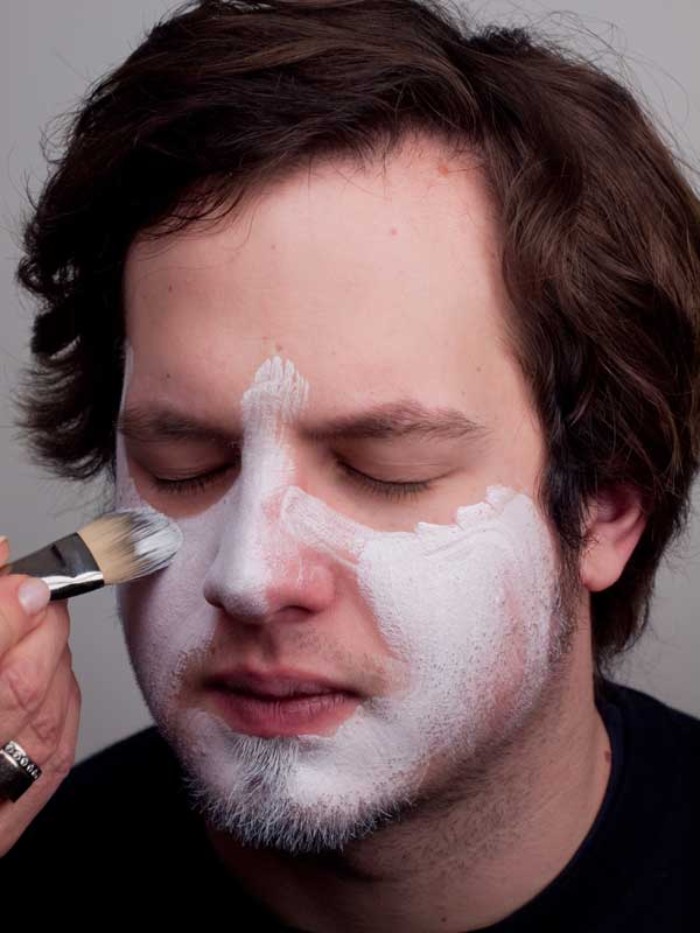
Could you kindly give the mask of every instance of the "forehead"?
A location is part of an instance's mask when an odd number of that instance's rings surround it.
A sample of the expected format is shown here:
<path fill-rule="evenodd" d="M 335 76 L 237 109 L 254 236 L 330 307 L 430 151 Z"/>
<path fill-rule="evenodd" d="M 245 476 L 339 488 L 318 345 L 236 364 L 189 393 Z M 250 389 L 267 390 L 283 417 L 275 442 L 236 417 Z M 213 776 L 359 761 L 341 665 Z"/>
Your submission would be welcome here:
<path fill-rule="evenodd" d="M 499 384 L 501 393 L 519 382 L 503 340 L 503 318 L 508 300 L 501 280 L 497 221 L 482 173 L 472 157 L 451 157 L 439 144 L 426 140 L 405 146 L 386 159 L 362 169 L 338 161 L 314 165 L 278 181 L 247 200 L 243 208 L 213 224 L 196 225 L 155 240 L 138 238 L 127 255 L 124 287 L 127 335 L 134 352 L 134 392 L 180 394 L 196 407 L 195 394 L 208 402 L 220 392 L 239 400 L 262 361 L 277 353 L 288 355 L 311 384 L 317 399 L 351 395 L 358 402 L 381 402 L 387 395 L 407 397 L 418 394 L 433 404 L 453 404 L 459 395 L 477 403 Z"/>

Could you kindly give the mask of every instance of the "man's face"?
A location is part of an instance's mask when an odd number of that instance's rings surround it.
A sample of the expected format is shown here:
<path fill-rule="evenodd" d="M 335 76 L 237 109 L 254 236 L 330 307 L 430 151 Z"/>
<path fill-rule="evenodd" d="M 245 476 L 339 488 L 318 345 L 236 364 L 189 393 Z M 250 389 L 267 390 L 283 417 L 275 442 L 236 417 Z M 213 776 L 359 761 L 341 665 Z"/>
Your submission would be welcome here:
<path fill-rule="evenodd" d="M 250 840 L 295 849 L 340 845 L 422 795 L 434 794 L 484 763 L 485 756 L 517 735 L 551 679 L 567 623 L 559 612 L 558 567 L 551 533 L 533 500 L 545 450 L 520 372 L 505 347 L 503 319 L 507 301 L 500 275 L 495 223 L 480 172 L 425 140 L 366 173 L 335 163 L 299 173 L 270 187 L 232 219 L 131 246 L 125 275 L 128 351 L 117 462 L 117 506 L 151 506 L 179 521 L 185 542 L 172 564 L 160 574 L 120 588 L 120 608 L 134 668 L 153 715 L 179 755 L 213 823 Z"/>

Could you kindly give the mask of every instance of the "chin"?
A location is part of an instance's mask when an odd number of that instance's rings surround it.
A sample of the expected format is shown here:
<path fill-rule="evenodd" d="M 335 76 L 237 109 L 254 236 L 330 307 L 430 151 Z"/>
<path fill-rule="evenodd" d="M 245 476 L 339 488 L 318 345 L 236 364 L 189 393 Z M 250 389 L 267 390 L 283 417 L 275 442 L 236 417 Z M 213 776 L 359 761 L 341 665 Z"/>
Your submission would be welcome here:
<path fill-rule="evenodd" d="M 226 798 L 197 776 L 187 775 L 185 786 L 193 806 L 211 828 L 231 836 L 244 846 L 269 849 L 291 855 L 305 855 L 341 852 L 350 844 L 370 836 L 389 824 L 399 820 L 409 805 L 395 802 L 383 807 L 372 802 L 358 803 L 354 806 L 331 806 L 321 801 L 315 806 L 301 806 L 293 797 L 281 795 L 273 796 L 272 788 L 255 792 L 249 788 L 246 794 Z"/>
<path fill-rule="evenodd" d="M 185 773 L 185 785 L 192 804 L 212 828 L 233 836 L 244 845 L 269 848 L 293 854 L 338 851 L 394 822 L 412 807 L 422 769 L 409 768 L 406 761 L 392 760 L 381 718 L 362 709 L 330 736 L 315 735 L 264 737 L 233 732 L 222 718 L 199 708 L 183 712 L 176 729 L 171 722 L 162 724 L 161 730 L 177 754 Z"/>

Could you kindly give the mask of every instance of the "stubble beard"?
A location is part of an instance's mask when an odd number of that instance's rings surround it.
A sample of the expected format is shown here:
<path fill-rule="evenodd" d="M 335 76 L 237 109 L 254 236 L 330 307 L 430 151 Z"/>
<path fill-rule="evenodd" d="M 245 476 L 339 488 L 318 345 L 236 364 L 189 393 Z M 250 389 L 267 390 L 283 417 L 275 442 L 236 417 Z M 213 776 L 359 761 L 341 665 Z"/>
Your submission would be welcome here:
<path fill-rule="evenodd" d="M 398 820 L 411 805 L 410 798 L 395 798 L 384 802 L 355 800 L 336 801 L 321 794 L 311 805 L 302 805 L 289 791 L 289 782 L 304 751 L 301 740 L 296 737 L 261 738 L 256 736 L 234 735 L 229 741 L 230 754 L 237 761 L 235 786 L 224 794 L 201 775 L 187 768 L 184 784 L 191 803 L 210 828 L 231 836 L 244 846 L 271 849 L 293 855 L 340 852 L 350 843 L 376 833 L 381 827 Z"/>

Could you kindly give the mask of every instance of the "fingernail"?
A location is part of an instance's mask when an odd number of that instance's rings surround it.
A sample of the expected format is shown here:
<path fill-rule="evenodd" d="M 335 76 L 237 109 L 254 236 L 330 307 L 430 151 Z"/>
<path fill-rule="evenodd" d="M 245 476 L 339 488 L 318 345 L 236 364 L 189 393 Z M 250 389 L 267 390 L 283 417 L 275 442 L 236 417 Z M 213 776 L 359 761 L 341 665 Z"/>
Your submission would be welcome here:
<path fill-rule="evenodd" d="M 50 600 L 51 591 L 45 582 L 38 578 L 30 578 L 22 583 L 18 590 L 18 598 L 20 603 L 27 614 L 31 615 L 35 615 L 47 606 Z"/>
<path fill-rule="evenodd" d="M 8 539 L 7 536 L 1 535 L 0 536 L 0 547 L 7 543 Z"/>

